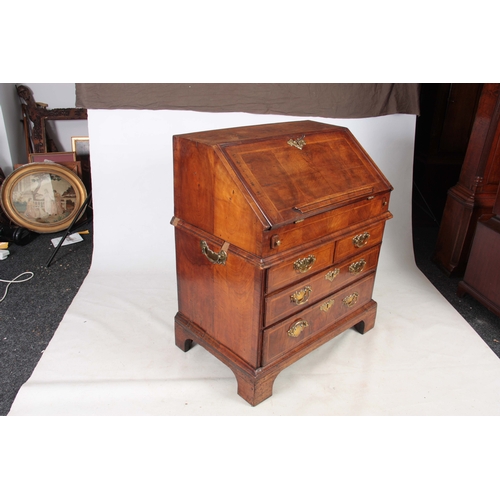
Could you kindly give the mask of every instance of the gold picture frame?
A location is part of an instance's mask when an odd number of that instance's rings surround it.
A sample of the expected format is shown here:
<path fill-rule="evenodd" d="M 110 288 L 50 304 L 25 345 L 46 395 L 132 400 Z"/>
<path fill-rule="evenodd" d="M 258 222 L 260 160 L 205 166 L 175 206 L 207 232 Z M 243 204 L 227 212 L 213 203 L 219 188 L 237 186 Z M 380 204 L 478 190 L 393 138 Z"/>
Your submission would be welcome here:
<path fill-rule="evenodd" d="M 82 174 L 81 161 L 64 161 L 55 162 L 49 159 L 49 164 L 53 164 L 55 163 L 63 166 L 74 172 L 79 178 L 83 180 Z M 24 166 L 27 164 L 14 164 L 14 170 Z M 42 163 L 41 159 L 28 162 L 31 163 Z M 43 160 L 43 163 L 46 164 L 48 163 L 47 161 Z"/>
<path fill-rule="evenodd" d="M 44 162 L 27 164 L 13 171 L 2 184 L 0 192 L 0 203 L 3 210 L 12 222 L 20 226 L 39 233 L 55 233 L 68 228 L 86 199 L 87 195 L 86 189 L 81 179 L 73 172 L 66 167 L 55 163 Z"/>
<path fill-rule="evenodd" d="M 89 140 L 89 136 L 81 136 L 79 137 L 71 137 L 72 146 L 72 150 L 75 154 L 75 157 L 84 156 L 90 156 Z"/>

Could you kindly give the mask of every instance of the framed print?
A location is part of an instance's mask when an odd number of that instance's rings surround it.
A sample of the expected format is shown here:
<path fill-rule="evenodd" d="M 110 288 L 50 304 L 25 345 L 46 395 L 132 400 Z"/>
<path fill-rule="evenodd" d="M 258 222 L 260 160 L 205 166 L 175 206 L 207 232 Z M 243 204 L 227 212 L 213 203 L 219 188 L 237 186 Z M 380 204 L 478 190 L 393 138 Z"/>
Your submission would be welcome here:
<path fill-rule="evenodd" d="M 87 194 L 85 186 L 79 177 L 65 166 L 49 162 L 44 163 L 33 163 L 25 165 L 13 171 L 2 184 L 0 192 L 0 203 L 5 214 L 16 224 L 38 233 L 49 233 L 58 232 L 69 227 L 77 213 L 85 201 Z"/>
<path fill-rule="evenodd" d="M 59 152 L 37 153 L 29 153 L 28 158 L 30 163 L 37 162 L 42 162 L 46 160 L 52 161 L 56 163 L 67 162 L 72 162 L 76 161 L 76 155 L 74 151 L 70 152 Z"/>
<path fill-rule="evenodd" d="M 89 141 L 89 137 L 71 137 L 72 145 L 72 150 L 77 157 L 82 156 L 90 156 Z"/>
<path fill-rule="evenodd" d="M 60 161 L 62 162 L 57 162 L 58 165 L 62 165 L 74 172 L 81 180 L 82 178 L 82 171 L 81 162 L 79 161 Z M 14 164 L 14 169 L 16 169 L 29 164 L 16 164 L 15 166 Z M 46 160 L 42 163 L 52 165 L 50 164 L 55 164 L 56 162 Z M 37 163 L 41 163 L 39 162 L 34 162 Z"/>
<path fill-rule="evenodd" d="M 81 170 L 82 174 L 81 177 L 88 191 L 92 190 L 91 189 L 91 172 L 89 138 L 88 136 L 82 136 L 78 137 L 71 137 L 72 145 L 72 150 L 75 154 L 76 160 L 81 162 Z"/>

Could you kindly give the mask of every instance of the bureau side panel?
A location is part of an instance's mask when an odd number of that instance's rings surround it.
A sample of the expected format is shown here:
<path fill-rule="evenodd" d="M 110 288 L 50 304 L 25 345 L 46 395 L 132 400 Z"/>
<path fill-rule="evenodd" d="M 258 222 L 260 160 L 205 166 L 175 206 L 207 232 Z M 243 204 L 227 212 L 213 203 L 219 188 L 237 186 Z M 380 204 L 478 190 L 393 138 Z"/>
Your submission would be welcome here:
<path fill-rule="evenodd" d="M 258 368 L 260 337 L 260 326 L 262 322 L 262 292 L 264 271 L 254 264 L 232 253 L 230 247 L 225 265 L 211 263 L 202 252 L 200 243 L 203 238 L 212 250 L 218 253 L 222 245 L 220 241 L 209 240 L 180 228 L 176 228 L 176 252 L 179 312 L 194 323 L 211 337 L 226 347 L 254 368 Z"/>
<path fill-rule="evenodd" d="M 174 216 L 184 221 L 255 255 L 259 255 L 261 251 L 262 230 L 265 226 L 262 220 L 262 215 L 258 216 L 258 209 L 251 205 L 244 188 L 215 150 L 210 146 L 178 137 L 174 137 Z"/>

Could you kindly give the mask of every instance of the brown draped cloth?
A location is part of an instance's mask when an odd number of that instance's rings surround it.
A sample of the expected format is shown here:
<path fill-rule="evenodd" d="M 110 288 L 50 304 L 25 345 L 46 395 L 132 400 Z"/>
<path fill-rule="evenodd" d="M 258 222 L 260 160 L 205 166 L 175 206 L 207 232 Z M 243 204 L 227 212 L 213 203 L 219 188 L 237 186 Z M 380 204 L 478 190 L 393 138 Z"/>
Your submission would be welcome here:
<path fill-rule="evenodd" d="M 362 118 L 396 114 L 412 114 L 419 115 L 420 109 L 419 102 L 420 84 L 392 83 L 359 83 L 351 84 L 305 83 L 290 84 L 285 83 L 91 83 L 76 83 L 76 106 L 89 109 L 108 109 L 187 110 L 209 112 L 245 112 L 249 113 L 334 118 Z"/>

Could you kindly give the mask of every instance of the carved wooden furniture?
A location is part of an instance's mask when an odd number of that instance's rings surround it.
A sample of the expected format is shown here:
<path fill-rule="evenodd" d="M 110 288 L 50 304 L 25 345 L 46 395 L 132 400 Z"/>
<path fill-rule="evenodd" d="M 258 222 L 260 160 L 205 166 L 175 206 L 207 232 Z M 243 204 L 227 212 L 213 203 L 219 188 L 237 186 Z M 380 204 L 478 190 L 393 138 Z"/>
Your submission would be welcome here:
<path fill-rule="evenodd" d="M 253 406 L 272 395 L 273 381 L 283 369 L 330 339 L 353 326 L 362 334 L 373 327 L 377 308 L 372 292 L 385 222 L 392 217 L 388 209 L 391 186 L 348 129 L 309 121 L 301 121 L 203 132 L 174 136 L 174 215 L 179 309 L 175 319 L 175 342 L 184 351 L 189 350 L 193 342 L 198 343 L 231 368 L 237 379 L 239 394 Z"/>
<path fill-rule="evenodd" d="M 413 223 L 428 225 L 431 219 L 438 224 L 442 217 L 448 190 L 457 183 L 465 156 L 483 84 L 479 83 L 425 83 L 421 85 L 420 102 L 420 114 L 416 119 L 413 185 L 414 189 L 413 199 L 422 211 L 413 211 Z"/>
<path fill-rule="evenodd" d="M 492 217 L 484 216 L 478 221 L 464 278 L 458 285 L 458 295 L 463 296 L 466 292 L 473 297 L 494 313 L 500 317 L 500 187 L 497 194 Z"/>
<path fill-rule="evenodd" d="M 463 274 L 468 260 L 471 243 L 478 219 L 483 215 L 491 215 L 497 189 L 499 185 L 500 175 L 500 84 L 484 84 L 468 146 L 458 183 L 449 190 L 437 241 L 434 257 L 434 261 L 449 274 Z"/>
<path fill-rule="evenodd" d="M 47 104 L 43 103 L 39 103 L 35 101 L 32 90 L 28 87 L 24 85 L 15 86 L 20 99 L 23 115 L 27 153 L 43 153 L 51 151 L 57 151 L 57 149 L 51 140 L 47 137 L 46 124 L 47 120 L 87 120 L 87 110 L 83 108 L 60 108 L 48 109 Z"/>
<path fill-rule="evenodd" d="M 81 108 L 60 108 L 48 109 L 48 105 L 44 103 L 36 102 L 31 89 L 24 85 L 18 85 L 16 88 L 21 103 L 26 149 L 29 161 L 31 161 L 30 156 L 42 153 L 57 152 L 58 148 L 47 132 L 46 122 L 53 120 L 87 120 L 87 109 Z M 80 162 L 81 174 L 79 174 L 83 181 L 87 190 L 91 192 L 91 178 L 90 157 L 87 155 L 74 158 Z M 39 158 L 32 161 L 44 161 Z"/>

